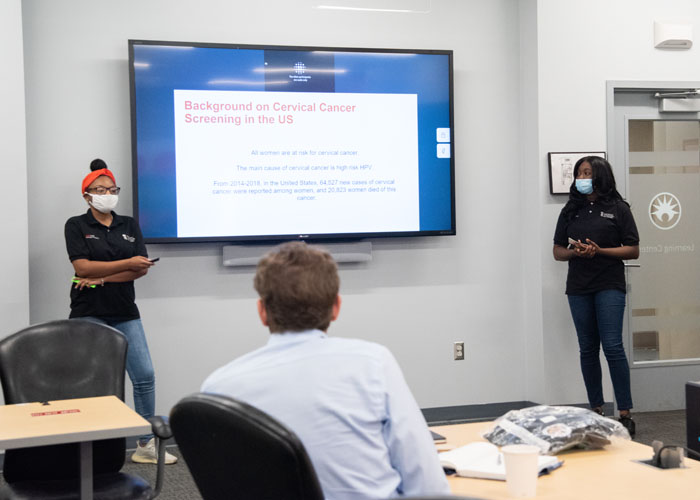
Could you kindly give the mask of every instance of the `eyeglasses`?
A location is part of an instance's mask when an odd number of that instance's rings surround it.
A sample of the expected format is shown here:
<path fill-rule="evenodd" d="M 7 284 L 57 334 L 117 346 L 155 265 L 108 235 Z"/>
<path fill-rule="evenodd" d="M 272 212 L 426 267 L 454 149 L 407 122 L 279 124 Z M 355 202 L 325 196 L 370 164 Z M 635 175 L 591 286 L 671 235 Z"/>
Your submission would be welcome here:
<path fill-rule="evenodd" d="M 109 188 L 101 186 L 96 187 L 87 189 L 87 193 L 94 194 L 103 195 L 108 193 L 114 195 L 119 194 L 121 188 L 116 186 Z"/>

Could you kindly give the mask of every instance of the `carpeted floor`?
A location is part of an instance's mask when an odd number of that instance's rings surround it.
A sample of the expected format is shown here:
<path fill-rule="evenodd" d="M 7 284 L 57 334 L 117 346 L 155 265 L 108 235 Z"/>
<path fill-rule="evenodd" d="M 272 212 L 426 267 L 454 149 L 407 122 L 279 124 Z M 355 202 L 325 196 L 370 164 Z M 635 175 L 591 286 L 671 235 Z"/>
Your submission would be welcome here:
<path fill-rule="evenodd" d="M 650 445 L 653 440 L 660 440 L 667 444 L 686 445 L 686 435 L 685 410 L 649 413 L 637 413 L 633 415 L 637 425 L 637 434 L 634 441 Z M 170 446 L 167 450 L 180 458 L 176 464 L 166 466 L 162 493 L 159 498 L 166 500 L 198 500 L 202 498 L 197 489 L 184 461 L 175 446 Z M 152 484 L 155 484 L 155 466 L 132 463 L 129 458 L 132 451 L 129 451 L 123 471 L 141 476 Z"/>
<path fill-rule="evenodd" d="M 686 446 L 687 442 L 685 410 L 675 410 L 673 411 L 650 412 L 644 413 L 634 413 L 633 417 L 637 425 L 637 431 L 634 441 L 651 446 L 652 441 L 659 440 L 666 444 Z"/>
<path fill-rule="evenodd" d="M 179 459 L 177 463 L 166 466 L 162 492 L 158 498 L 165 500 L 200 500 L 202 498 L 186 465 L 176 446 L 169 446 L 167 449 L 169 453 L 176 455 Z M 130 457 L 132 450 L 127 451 L 127 458 L 126 463 L 122 470 L 124 472 L 140 476 L 148 481 L 151 485 L 155 485 L 156 466 L 147 464 L 138 464 L 131 462 Z"/>

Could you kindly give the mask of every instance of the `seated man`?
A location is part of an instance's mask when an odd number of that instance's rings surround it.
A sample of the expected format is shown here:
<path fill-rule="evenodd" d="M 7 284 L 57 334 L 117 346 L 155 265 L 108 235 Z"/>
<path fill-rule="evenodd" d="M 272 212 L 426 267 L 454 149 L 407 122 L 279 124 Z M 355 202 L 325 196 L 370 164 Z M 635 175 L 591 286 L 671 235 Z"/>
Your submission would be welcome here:
<path fill-rule="evenodd" d="M 201 391 L 231 396 L 251 404 L 279 420 L 299 436 L 311 459 L 327 500 L 385 498 L 400 495 L 446 494 L 449 488 L 424 418 L 405 381 L 396 360 L 384 346 L 362 340 L 328 337 L 325 332 L 340 311 L 339 280 L 336 264 L 327 252 L 296 242 L 285 244 L 262 259 L 258 266 L 254 282 L 259 298 L 257 305 L 260 318 L 271 334 L 266 345 L 239 358 L 220 368 L 207 378 Z"/>

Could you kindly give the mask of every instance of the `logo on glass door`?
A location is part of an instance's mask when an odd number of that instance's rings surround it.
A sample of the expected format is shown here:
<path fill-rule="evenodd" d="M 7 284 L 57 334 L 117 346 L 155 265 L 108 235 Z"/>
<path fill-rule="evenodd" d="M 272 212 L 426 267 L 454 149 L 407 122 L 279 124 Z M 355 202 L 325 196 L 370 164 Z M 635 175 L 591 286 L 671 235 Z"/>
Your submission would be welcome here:
<path fill-rule="evenodd" d="M 649 216 L 652 223 L 659 229 L 666 230 L 673 228 L 677 225 L 681 217 L 681 204 L 676 196 L 667 192 L 663 192 L 656 195 L 651 201 L 649 207 Z"/>

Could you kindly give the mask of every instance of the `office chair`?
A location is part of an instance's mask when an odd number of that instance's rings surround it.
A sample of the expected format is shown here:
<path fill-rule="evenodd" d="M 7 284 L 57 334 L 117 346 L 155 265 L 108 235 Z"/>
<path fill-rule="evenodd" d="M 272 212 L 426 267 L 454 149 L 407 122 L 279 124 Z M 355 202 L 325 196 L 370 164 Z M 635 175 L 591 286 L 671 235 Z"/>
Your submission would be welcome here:
<path fill-rule="evenodd" d="M 295 434 L 269 415 L 247 404 L 225 396 L 200 393 L 184 398 L 174 406 L 170 414 L 170 426 L 187 465 L 204 500 L 229 500 L 235 494 L 236 500 L 282 499 L 289 500 L 323 500 L 323 493 L 312 464 L 300 440 Z"/>
<path fill-rule="evenodd" d="M 83 320 L 59 320 L 31 326 L 0 340 L 0 379 L 6 404 L 10 404 L 112 395 L 124 400 L 124 389 L 127 340 L 119 331 L 108 326 Z M 0 490 L 0 499 L 79 499 L 79 443 L 6 450 L 3 471 L 7 485 Z M 159 460 L 155 491 L 140 477 L 119 472 L 125 462 L 126 438 L 93 441 L 93 482 L 95 499 L 115 500 L 120 499 L 151 499 L 157 496 L 162 485 L 164 442 L 171 435 L 168 426 L 156 418 L 153 422 L 154 433 L 159 437 Z"/>

